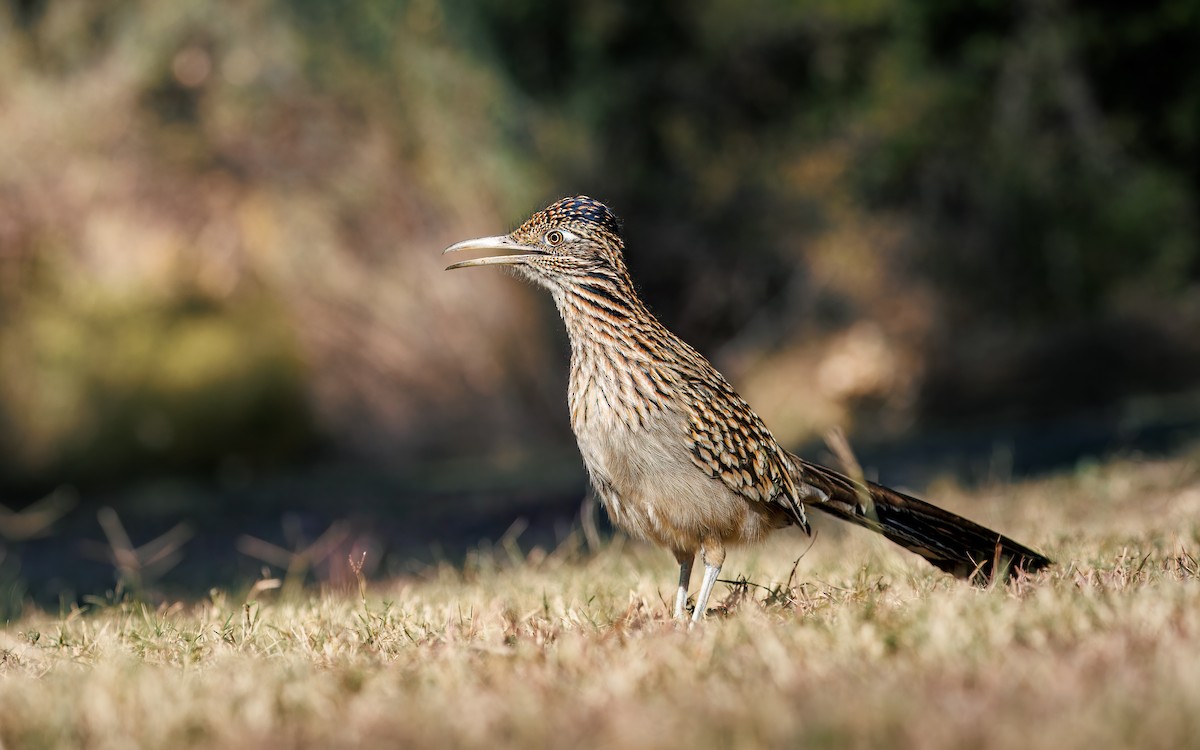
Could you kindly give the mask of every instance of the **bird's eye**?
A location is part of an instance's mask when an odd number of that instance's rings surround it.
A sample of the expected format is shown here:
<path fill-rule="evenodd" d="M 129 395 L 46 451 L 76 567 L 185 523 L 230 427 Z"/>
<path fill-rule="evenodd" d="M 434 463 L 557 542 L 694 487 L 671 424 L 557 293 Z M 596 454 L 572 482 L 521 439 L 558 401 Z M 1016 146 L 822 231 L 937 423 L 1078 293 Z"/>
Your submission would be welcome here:
<path fill-rule="evenodd" d="M 564 233 L 558 230 L 551 230 L 545 234 L 545 242 L 552 247 L 560 245 L 564 240 Z"/>

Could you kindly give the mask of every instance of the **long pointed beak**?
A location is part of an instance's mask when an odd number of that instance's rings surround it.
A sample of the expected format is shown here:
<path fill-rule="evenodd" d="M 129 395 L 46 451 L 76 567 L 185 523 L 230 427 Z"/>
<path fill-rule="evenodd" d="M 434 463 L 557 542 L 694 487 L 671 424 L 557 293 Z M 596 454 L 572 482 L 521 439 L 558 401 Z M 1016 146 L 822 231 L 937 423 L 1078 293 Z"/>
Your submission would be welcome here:
<path fill-rule="evenodd" d="M 450 270 L 468 267 L 492 265 L 517 265 L 527 262 L 535 256 L 537 248 L 522 245 L 506 235 L 487 237 L 468 240 L 457 243 L 445 249 L 442 254 L 469 250 L 508 251 L 525 251 L 504 255 L 490 256 L 469 260 L 462 261 L 449 265 L 445 270 Z"/>

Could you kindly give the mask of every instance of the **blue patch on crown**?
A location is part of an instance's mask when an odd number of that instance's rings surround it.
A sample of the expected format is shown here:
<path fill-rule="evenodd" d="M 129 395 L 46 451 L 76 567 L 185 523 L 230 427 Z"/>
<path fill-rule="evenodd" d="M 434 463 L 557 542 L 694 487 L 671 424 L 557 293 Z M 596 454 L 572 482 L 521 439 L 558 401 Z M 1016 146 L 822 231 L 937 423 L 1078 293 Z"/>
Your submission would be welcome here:
<path fill-rule="evenodd" d="M 559 200 L 544 210 L 550 223 L 562 223 L 573 222 L 594 225 L 615 235 L 620 235 L 621 223 L 617 216 L 603 203 L 587 196 L 576 196 Z"/>

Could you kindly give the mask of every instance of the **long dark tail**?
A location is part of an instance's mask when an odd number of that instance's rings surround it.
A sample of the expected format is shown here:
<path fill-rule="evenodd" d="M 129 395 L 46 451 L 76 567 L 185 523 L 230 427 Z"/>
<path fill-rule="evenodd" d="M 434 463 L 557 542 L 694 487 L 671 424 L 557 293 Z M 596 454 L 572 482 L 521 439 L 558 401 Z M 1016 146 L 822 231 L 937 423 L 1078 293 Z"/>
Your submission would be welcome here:
<path fill-rule="evenodd" d="M 1005 581 L 1022 571 L 1033 572 L 1052 564 L 1050 559 L 1015 541 L 962 517 L 921 500 L 874 483 L 856 480 L 823 466 L 792 456 L 793 463 L 800 469 L 795 478 L 828 494 L 828 501 L 811 498 L 806 500 L 805 507 L 826 512 L 841 519 L 872 530 L 924 558 L 939 569 L 978 585 L 987 585 L 998 571 Z"/>

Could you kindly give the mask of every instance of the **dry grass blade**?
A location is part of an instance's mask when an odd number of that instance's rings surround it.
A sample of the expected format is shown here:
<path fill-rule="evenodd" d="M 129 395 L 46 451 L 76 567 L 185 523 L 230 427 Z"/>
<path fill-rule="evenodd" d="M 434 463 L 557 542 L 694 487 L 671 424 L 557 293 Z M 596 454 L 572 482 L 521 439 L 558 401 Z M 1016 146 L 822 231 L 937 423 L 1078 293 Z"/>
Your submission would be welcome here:
<path fill-rule="evenodd" d="M 367 585 L 364 572 L 374 558 L 359 551 L 335 558 L 359 580 L 358 590 L 328 586 L 287 597 L 257 597 L 284 582 L 265 572 L 244 603 L 219 592 L 204 601 L 152 608 L 126 601 L 68 614 L 34 613 L 0 629 L 0 743 L 17 747 L 116 747 L 250 748 L 391 746 L 468 748 L 869 747 L 927 750 L 1028 748 L 1034 750 L 1191 747 L 1200 728 L 1194 709 L 1200 702 L 1200 586 L 1197 572 L 1200 463 L 1185 459 L 1160 464 L 1119 462 L 1100 470 L 1012 486 L 1009 503 L 991 508 L 1017 530 L 1058 529 L 1051 548 L 1062 564 L 1004 587 L 973 589 L 856 535 L 820 539 L 797 560 L 800 535 L 779 535 L 764 546 L 731 556 L 730 589 L 708 623 L 690 630 L 676 627 L 658 594 L 669 557 L 629 541 L 606 545 L 593 556 L 561 555 L 463 570 L 442 566 L 418 577 Z M 303 544 L 287 561 L 333 548 L 337 530 L 318 546 Z M 114 541 L 122 538 L 110 516 Z"/>
<path fill-rule="evenodd" d="M 853 451 L 845 432 L 840 427 L 831 429 L 825 433 L 825 442 L 842 467 L 843 472 L 855 482 L 859 489 L 857 496 L 865 515 L 869 518 L 878 520 L 878 516 L 873 499 L 867 489 L 866 478 L 859 462 Z"/>
<path fill-rule="evenodd" d="M 296 592 L 310 570 L 330 558 L 350 538 L 351 532 L 346 523 L 334 522 L 313 543 L 305 545 L 301 542 L 299 549 L 291 550 L 250 535 L 243 535 L 238 538 L 235 547 L 242 553 L 285 571 L 283 588 L 291 592 Z"/>
<path fill-rule="evenodd" d="M 109 562 L 116 568 L 120 582 L 126 587 L 137 591 L 156 580 L 177 564 L 182 557 L 182 548 L 193 534 L 187 523 L 179 523 L 164 533 L 141 546 L 135 546 L 116 512 L 111 507 L 102 507 L 97 513 L 97 519 L 107 541 L 107 545 L 85 541 L 80 544 L 81 551 L 88 556 Z"/>
<path fill-rule="evenodd" d="M 60 488 L 20 511 L 14 511 L 0 504 L 0 536 L 10 541 L 24 541 L 41 537 L 49 534 L 52 526 L 78 503 L 74 493 L 69 490 Z"/>

